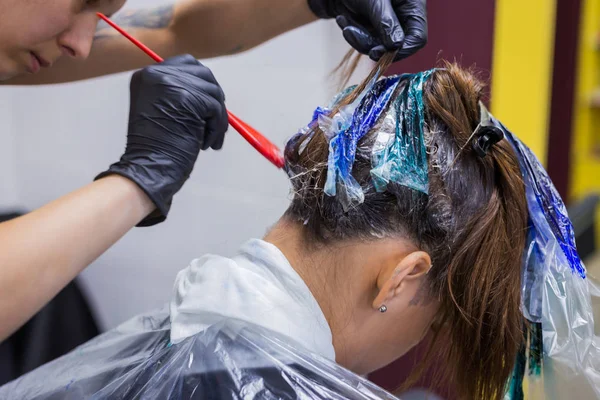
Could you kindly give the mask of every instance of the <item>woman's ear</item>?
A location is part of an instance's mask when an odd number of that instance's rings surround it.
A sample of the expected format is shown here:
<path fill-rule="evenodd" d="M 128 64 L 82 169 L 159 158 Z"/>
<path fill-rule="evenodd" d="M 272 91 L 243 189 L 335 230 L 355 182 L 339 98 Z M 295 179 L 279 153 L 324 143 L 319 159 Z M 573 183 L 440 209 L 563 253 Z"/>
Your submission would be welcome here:
<path fill-rule="evenodd" d="M 384 305 L 390 302 L 394 297 L 398 296 L 403 288 L 407 285 L 416 281 L 420 281 L 422 277 L 428 273 L 432 266 L 430 257 L 428 253 L 421 251 L 415 251 L 406 256 L 393 268 L 383 268 L 377 280 L 377 285 L 379 290 L 378 294 L 374 300 L 372 305 L 374 309 L 379 309 Z"/>

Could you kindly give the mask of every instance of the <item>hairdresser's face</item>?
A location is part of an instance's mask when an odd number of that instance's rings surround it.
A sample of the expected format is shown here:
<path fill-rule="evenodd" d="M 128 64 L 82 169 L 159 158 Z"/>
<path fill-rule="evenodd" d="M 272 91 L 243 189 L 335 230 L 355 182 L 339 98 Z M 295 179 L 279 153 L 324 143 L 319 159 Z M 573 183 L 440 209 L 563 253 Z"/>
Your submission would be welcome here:
<path fill-rule="evenodd" d="M 54 62 L 63 56 L 84 59 L 88 57 L 98 20 L 95 12 L 102 12 L 109 15 L 115 12 L 124 5 L 125 0 L 0 0 L 0 82 L 22 74 L 36 73 L 45 68 L 51 67 Z"/>

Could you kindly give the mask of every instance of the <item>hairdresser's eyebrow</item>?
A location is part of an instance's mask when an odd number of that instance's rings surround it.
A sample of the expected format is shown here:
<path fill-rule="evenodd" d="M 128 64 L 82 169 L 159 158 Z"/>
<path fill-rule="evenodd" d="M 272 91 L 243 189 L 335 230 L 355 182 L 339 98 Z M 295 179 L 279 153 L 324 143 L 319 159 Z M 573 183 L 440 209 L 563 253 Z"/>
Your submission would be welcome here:
<path fill-rule="evenodd" d="M 175 5 L 171 4 L 169 5 L 164 5 L 153 8 L 136 10 L 126 10 L 122 12 L 118 12 L 113 21 L 125 29 L 160 29 L 168 27 L 173 18 Z M 119 36 L 117 32 L 112 29 L 106 22 L 100 20 L 96 32 L 95 39 L 100 39 L 108 37 Z M 115 0 L 108 0 L 111 2 L 117 1 Z"/>
<path fill-rule="evenodd" d="M 114 4 L 117 0 L 106 0 L 106 2 L 107 2 L 109 6 Z M 110 18 L 111 17 L 116 14 L 119 10 L 118 11 L 107 14 L 105 14 L 106 16 Z"/>

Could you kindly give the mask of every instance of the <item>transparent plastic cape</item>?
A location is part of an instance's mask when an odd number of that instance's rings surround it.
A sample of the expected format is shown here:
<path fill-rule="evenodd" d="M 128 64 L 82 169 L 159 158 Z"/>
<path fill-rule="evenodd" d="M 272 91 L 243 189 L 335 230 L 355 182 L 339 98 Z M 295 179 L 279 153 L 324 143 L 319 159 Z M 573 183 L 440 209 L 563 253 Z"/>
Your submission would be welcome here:
<path fill-rule="evenodd" d="M 170 325 L 168 311 L 163 310 L 137 317 L 116 329 L 106 333 L 76 349 L 72 352 L 0 388 L 0 399 L 178 399 L 374 399 L 397 399 L 370 382 L 326 359 L 311 353 L 282 336 L 259 326 L 236 320 L 215 324 L 208 329 L 177 344 L 171 344 L 169 338 Z"/>
<path fill-rule="evenodd" d="M 525 330 L 529 340 L 519 356 L 513 377 L 506 395 L 506 399 L 591 399 L 600 398 L 600 338 L 595 335 L 591 291 L 597 292 L 595 286 L 587 279 L 585 268 L 576 250 L 572 225 L 563 202 L 543 167 L 531 150 L 509 131 L 481 105 L 481 125 L 500 128 L 517 154 L 525 186 L 530 219 L 527 245 L 525 249 L 522 270 L 522 312 L 528 323 Z"/>

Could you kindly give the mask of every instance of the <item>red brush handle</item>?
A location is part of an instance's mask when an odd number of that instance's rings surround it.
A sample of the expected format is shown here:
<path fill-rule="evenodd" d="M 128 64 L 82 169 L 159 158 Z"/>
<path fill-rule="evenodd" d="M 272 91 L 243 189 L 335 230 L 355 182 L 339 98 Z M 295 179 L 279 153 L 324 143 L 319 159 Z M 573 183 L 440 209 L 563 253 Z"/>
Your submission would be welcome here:
<path fill-rule="evenodd" d="M 278 168 L 283 168 L 285 163 L 284 159 L 279 148 L 253 128 L 241 120 L 232 113 L 228 111 L 228 117 L 230 125 L 240 133 L 253 147 Z"/>
<path fill-rule="evenodd" d="M 261 134 L 256 130 L 237 117 L 232 113 L 228 111 L 228 119 L 231 126 L 237 131 L 258 151 L 278 168 L 283 168 L 285 162 L 283 157 L 279 148 Z M 98 17 L 103 20 L 152 58 L 155 62 L 164 62 L 163 58 L 132 36 L 111 20 L 102 13 L 97 13 Z"/>

